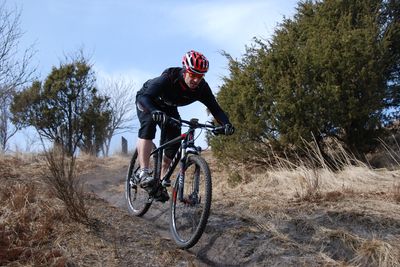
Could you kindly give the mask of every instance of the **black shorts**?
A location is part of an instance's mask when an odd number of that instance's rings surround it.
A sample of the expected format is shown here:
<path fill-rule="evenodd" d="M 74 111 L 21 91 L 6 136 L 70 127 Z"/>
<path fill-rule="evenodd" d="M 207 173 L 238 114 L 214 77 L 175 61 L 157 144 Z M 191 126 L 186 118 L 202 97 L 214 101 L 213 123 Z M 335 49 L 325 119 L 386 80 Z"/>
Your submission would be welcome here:
<path fill-rule="evenodd" d="M 136 103 L 137 114 L 140 124 L 139 132 L 138 133 L 138 137 L 142 139 L 152 140 L 155 138 L 156 130 L 157 123 L 153 121 L 152 117 L 150 113 L 144 111 L 138 107 L 138 103 Z M 171 125 L 167 123 L 165 131 L 166 135 L 165 138 L 167 139 L 163 142 L 166 142 L 175 138 L 181 134 L 181 130 L 176 126 Z M 166 115 L 180 120 L 180 116 L 178 112 L 177 107 L 168 107 L 166 108 L 160 108 L 158 109 L 166 113 Z M 173 145 L 165 147 L 165 154 L 168 158 L 172 159 L 179 148 L 180 144 L 178 143 Z"/>

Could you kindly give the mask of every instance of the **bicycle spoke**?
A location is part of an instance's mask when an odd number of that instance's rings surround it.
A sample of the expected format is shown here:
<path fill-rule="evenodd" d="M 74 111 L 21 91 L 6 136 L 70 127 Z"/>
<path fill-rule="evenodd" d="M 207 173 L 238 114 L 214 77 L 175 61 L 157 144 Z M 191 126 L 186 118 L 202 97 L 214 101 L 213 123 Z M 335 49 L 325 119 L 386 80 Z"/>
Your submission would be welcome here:
<path fill-rule="evenodd" d="M 143 216 L 148 210 L 152 204 L 152 200 L 149 196 L 148 192 L 139 185 L 139 180 L 136 175 L 139 168 L 137 157 L 137 151 L 135 151 L 130 163 L 127 176 L 126 183 L 126 199 L 129 212 L 137 216 Z M 156 159 L 154 156 L 150 163 L 152 163 L 151 167 L 153 167 Z"/>
<path fill-rule="evenodd" d="M 194 155 L 189 157 L 188 164 L 185 174 L 183 196 L 181 200 L 178 196 L 171 201 L 171 229 L 175 240 L 180 247 L 184 248 L 188 248 L 194 245 L 198 240 L 202 234 L 206 225 L 209 213 L 211 200 L 211 179 L 208 167 L 204 159 Z M 174 190 L 178 190 L 179 182 L 176 182 Z"/>

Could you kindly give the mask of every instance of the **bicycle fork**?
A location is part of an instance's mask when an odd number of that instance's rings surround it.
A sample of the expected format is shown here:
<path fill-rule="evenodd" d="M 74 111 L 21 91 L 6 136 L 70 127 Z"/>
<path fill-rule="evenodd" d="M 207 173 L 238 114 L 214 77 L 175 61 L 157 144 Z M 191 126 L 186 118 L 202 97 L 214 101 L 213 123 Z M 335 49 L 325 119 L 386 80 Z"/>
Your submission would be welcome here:
<path fill-rule="evenodd" d="M 184 188 L 185 170 L 186 165 L 185 163 L 185 159 L 182 159 L 180 163 L 180 170 L 177 178 L 178 180 L 178 189 L 177 196 L 179 201 L 183 201 L 184 197 Z"/>
<path fill-rule="evenodd" d="M 199 196 L 199 187 L 200 187 L 199 183 L 200 177 L 199 169 L 196 165 L 193 175 L 193 183 L 191 187 L 192 192 L 191 190 L 190 194 L 189 191 L 186 197 L 184 194 L 186 173 L 187 163 L 187 159 L 186 157 L 180 161 L 180 170 L 177 178 L 178 182 L 178 187 L 176 192 L 177 196 L 173 196 L 178 198 L 178 200 L 186 204 L 193 205 L 198 204 L 202 201 L 201 200 L 198 196 Z"/>

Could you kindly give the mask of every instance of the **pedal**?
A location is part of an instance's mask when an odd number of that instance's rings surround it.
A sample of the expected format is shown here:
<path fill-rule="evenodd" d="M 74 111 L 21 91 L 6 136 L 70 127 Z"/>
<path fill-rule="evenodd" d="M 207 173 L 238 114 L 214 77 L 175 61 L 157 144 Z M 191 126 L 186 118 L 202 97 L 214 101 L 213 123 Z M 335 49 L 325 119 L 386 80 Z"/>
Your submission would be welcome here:
<path fill-rule="evenodd" d="M 158 192 L 157 191 L 154 197 L 156 201 L 164 203 L 169 200 L 169 195 L 166 188 L 161 187 Z"/>

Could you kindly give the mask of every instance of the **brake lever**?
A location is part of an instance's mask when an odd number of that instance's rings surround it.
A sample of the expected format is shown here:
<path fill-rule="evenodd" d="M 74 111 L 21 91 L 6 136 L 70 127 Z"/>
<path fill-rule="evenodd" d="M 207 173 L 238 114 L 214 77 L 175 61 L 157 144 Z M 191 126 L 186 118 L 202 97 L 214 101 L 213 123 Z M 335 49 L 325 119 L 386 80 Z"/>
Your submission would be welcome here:
<path fill-rule="evenodd" d="M 220 127 L 215 127 L 212 131 L 213 134 L 216 135 L 224 134 L 225 132 L 225 128 L 222 126 L 218 126 Z"/>

